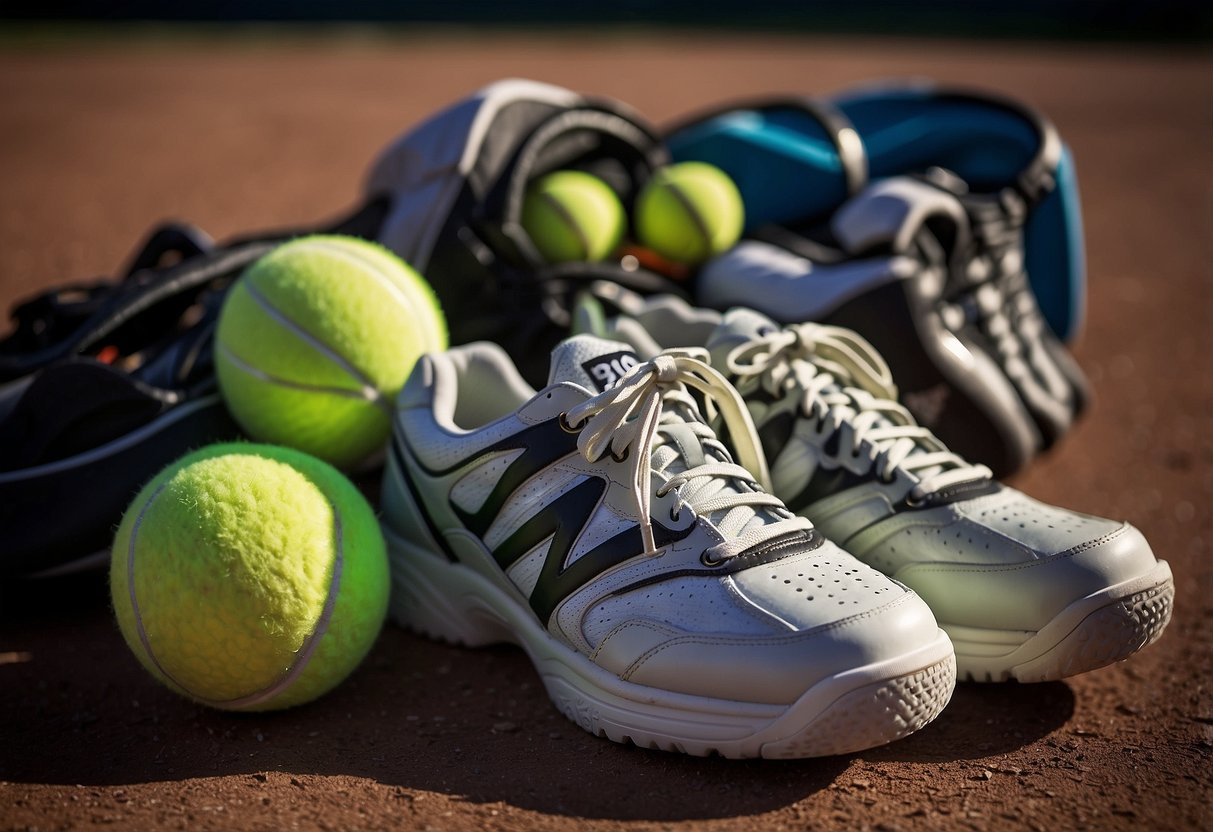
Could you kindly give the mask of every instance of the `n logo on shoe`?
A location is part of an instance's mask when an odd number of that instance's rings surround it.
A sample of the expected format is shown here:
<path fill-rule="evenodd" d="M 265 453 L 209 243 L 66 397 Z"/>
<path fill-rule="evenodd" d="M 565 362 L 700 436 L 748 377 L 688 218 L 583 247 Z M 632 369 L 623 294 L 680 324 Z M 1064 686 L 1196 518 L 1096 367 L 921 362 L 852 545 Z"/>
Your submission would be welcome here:
<path fill-rule="evenodd" d="M 544 564 L 528 602 L 544 625 L 560 602 L 604 571 L 643 552 L 644 546 L 639 527 L 634 524 L 568 563 L 570 553 L 595 514 L 608 485 L 605 478 L 589 477 L 533 514 L 491 552 L 504 571 L 537 546 L 551 538 Z M 562 429 L 555 418 L 513 435 L 441 471 L 426 471 L 434 476 L 449 473 L 490 454 L 521 449 L 522 453 L 509 465 L 479 509 L 470 513 L 452 502 L 451 508 L 468 530 L 482 539 L 511 496 L 535 475 L 576 451 L 576 436 Z M 695 527 L 674 531 L 654 521 L 653 532 L 658 546 L 683 538 Z M 418 498 L 422 496 L 409 477 L 401 448 L 394 444 L 398 464 Z M 441 531 L 432 530 L 441 543 Z M 416 455 L 408 454 L 417 465 Z"/>
<path fill-rule="evenodd" d="M 590 521 L 607 487 L 606 481 L 597 477 L 588 479 L 559 497 L 523 524 L 492 552 L 502 569 L 506 569 L 549 537 L 551 541 L 543 567 L 529 600 L 532 609 L 544 624 L 562 600 L 606 570 L 640 553 L 644 548 L 639 528 L 634 526 L 612 537 L 580 556 L 571 565 L 566 561 L 576 541 Z M 691 529 L 676 533 L 654 523 L 654 537 L 659 546 L 686 535 Z"/>

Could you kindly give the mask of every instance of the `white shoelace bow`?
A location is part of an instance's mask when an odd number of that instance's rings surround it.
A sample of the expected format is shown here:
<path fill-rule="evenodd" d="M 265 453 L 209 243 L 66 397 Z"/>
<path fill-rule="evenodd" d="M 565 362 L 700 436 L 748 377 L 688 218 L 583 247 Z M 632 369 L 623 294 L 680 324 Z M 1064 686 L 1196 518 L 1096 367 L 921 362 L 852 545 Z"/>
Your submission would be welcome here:
<path fill-rule="evenodd" d="M 888 365 L 868 342 L 849 329 L 811 323 L 788 326 L 734 348 L 727 357 L 727 367 L 740 381 L 755 377 L 769 394 L 781 397 L 794 390 L 802 391 L 802 413 L 818 422 L 817 432 L 822 436 L 840 432 L 838 457 L 848 454 L 858 459 L 866 447 L 869 464 L 883 481 L 891 482 L 897 469 L 911 476 L 915 483 L 908 497 L 915 501 L 951 485 L 990 478 L 992 473 L 985 465 L 973 465 L 948 450 L 929 429 L 918 425 L 909 411 L 895 401 L 897 393 Z"/>
<path fill-rule="evenodd" d="M 592 462 L 609 452 L 617 461 L 631 460 L 630 472 L 646 554 L 657 554 L 650 512 L 653 473 L 662 475 L 680 455 L 660 435 L 665 426 L 684 426 L 721 459 L 729 457 L 709 426 L 696 418 L 685 419 L 675 411 L 680 404 L 697 414 L 695 401 L 682 385 L 702 392 L 709 406 L 717 409 L 729 431 L 740 464 L 712 460 L 669 476 L 655 492 L 659 499 L 676 488 L 680 503 L 672 514 L 676 516 L 685 505 L 701 516 L 726 511 L 715 527 L 726 540 L 706 550 L 703 561 L 712 565 L 781 535 L 812 529 L 811 523 L 788 512 L 779 499 L 769 493 L 769 474 L 749 412 L 730 382 L 699 357 L 706 352 L 669 351 L 634 367 L 616 386 L 568 410 L 564 421 L 572 428 L 584 426 L 578 438 L 579 451 Z M 750 523 L 765 509 L 780 518 L 774 522 Z M 732 479 L 744 484 L 738 491 L 720 489 L 722 479 Z"/>

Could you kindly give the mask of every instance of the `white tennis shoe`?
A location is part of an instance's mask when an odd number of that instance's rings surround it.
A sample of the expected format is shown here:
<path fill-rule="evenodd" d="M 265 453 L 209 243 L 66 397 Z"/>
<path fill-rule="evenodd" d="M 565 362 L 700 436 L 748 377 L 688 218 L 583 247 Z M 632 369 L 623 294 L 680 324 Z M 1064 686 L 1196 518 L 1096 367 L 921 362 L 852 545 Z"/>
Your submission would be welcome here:
<path fill-rule="evenodd" d="M 381 499 L 393 570 L 392 614 L 397 622 L 431 636 L 470 646 L 512 641 L 526 650 L 557 708 L 590 733 L 644 747 L 730 757 L 792 758 L 852 752 L 882 744 L 919 729 L 939 713 L 950 698 L 955 676 L 953 649 L 921 598 L 833 545 L 765 489 L 766 469 L 745 405 L 699 350 L 662 354 L 643 362 L 623 344 L 580 335 L 554 350 L 549 385 L 537 393 L 525 383 L 500 347 L 482 342 L 423 357 L 400 395 Z M 737 463 L 701 414 L 701 402 L 728 428 Z"/>

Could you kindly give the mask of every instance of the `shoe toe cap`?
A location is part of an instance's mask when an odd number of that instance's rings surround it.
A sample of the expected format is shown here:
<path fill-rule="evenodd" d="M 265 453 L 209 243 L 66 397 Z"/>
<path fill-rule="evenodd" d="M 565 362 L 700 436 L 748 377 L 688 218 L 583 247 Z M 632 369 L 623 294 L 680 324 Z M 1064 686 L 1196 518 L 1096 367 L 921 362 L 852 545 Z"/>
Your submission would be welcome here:
<path fill-rule="evenodd" d="M 877 605 L 806 630 L 789 626 L 765 636 L 684 632 L 666 623 L 634 619 L 619 626 L 604 638 L 594 653 L 594 661 L 627 681 L 691 695 L 755 703 L 782 704 L 793 702 L 819 681 L 842 674 L 891 667 L 898 673 L 909 672 L 941 660 L 951 650 L 929 607 L 914 593 L 901 589 L 897 595 Z"/>
<path fill-rule="evenodd" d="M 1102 534 L 1056 554 L 1008 563 L 925 562 L 912 564 L 898 571 L 895 576 L 924 597 L 941 622 L 981 628 L 1030 631 L 1039 630 L 1072 603 L 1140 577 L 1156 567 L 1158 562 L 1143 535 L 1130 524 L 1119 524 Z"/>

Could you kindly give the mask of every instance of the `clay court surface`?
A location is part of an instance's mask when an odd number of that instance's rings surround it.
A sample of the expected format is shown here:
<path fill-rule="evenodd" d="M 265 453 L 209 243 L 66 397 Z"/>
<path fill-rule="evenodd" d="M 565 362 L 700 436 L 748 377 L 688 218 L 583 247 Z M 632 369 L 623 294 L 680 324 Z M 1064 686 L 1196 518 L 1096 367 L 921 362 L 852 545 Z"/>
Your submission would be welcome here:
<path fill-rule="evenodd" d="M 390 38 L 279 39 L 260 36 L 78 41 L 29 47 L 10 39 L 0 49 L 0 306 L 52 283 L 110 273 L 157 218 L 193 220 L 215 236 L 322 220 L 353 206 L 370 159 L 395 135 L 442 106 L 500 76 L 522 76 L 619 97 L 659 123 L 731 95 L 780 90 L 822 93 L 865 79 L 912 74 L 981 85 L 1030 101 L 1050 115 L 1075 150 L 1084 202 L 1091 290 L 1088 324 L 1076 350 L 1098 396 L 1092 413 L 1062 445 L 1013 481 L 1038 499 L 1134 522 L 1175 570 L 1176 618 L 1160 642 L 1127 662 L 1060 683 L 960 687 L 941 718 L 909 739 L 858 755 L 796 762 L 739 762 L 690 758 L 614 745 L 584 733 L 555 712 L 522 652 L 509 648 L 469 651 L 434 644 L 389 626 L 362 669 L 324 700 L 282 714 L 230 715 L 195 706 L 154 683 L 128 652 L 113 622 L 102 575 L 0 585 L 0 830 L 119 829 L 928 829 L 1207 829 L 1213 826 L 1213 513 L 1213 61 L 1206 51 L 1100 46 L 618 35 L 476 36 L 429 31 Z"/>

